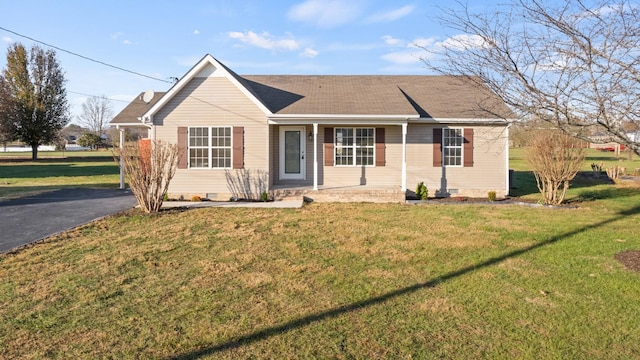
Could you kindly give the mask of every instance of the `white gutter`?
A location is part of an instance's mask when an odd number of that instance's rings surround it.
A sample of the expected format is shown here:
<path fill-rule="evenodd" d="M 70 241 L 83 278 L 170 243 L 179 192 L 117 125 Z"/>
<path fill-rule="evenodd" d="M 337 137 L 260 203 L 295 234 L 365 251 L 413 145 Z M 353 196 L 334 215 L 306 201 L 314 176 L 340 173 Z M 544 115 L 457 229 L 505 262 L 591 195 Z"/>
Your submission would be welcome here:
<path fill-rule="evenodd" d="M 411 119 L 412 121 L 420 123 L 448 124 L 498 124 L 503 125 L 511 123 L 514 119 L 507 119 L 475 118 L 419 118 L 417 119 Z"/>
<path fill-rule="evenodd" d="M 346 115 L 324 114 L 315 114 L 311 115 L 303 114 L 301 115 L 289 115 L 267 116 L 268 123 L 272 125 L 281 125 L 308 124 L 319 123 L 325 125 L 356 124 L 371 125 L 373 121 L 377 125 L 400 125 L 411 119 L 417 119 L 416 115 Z"/>

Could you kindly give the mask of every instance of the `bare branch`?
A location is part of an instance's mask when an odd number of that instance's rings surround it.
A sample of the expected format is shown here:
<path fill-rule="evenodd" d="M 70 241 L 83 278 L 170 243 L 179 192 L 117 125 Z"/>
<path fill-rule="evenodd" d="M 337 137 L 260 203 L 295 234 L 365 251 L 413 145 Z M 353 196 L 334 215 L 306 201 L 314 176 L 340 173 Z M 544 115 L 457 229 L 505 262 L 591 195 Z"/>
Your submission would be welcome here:
<path fill-rule="evenodd" d="M 433 71 L 450 75 L 465 75 L 487 86 L 496 94 L 523 120 L 538 119 L 550 123 L 569 134 L 590 141 L 598 133 L 603 132 L 640 155 L 640 139 L 628 132 L 640 126 L 640 8 L 625 0 L 592 2 L 585 0 L 572 0 L 560 3 L 543 0 L 520 0 L 490 13 L 474 13 L 464 4 L 457 2 L 458 8 L 447 10 L 441 20 L 443 24 L 458 33 L 446 40 L 424 49 L 430 55 L 423 57 L 424 63 Z M 469 38 L 482 39 L 474 43 L 460 41 Z"/>

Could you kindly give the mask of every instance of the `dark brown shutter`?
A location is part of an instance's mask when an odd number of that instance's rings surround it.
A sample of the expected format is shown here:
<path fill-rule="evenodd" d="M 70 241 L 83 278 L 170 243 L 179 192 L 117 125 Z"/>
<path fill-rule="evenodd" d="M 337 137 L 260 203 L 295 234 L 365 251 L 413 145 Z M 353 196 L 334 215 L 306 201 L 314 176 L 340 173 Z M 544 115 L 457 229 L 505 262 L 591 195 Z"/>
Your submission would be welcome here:
<path fill-rule="evenodd" d="M 463 157 L 464 163 L 464 167 L 473 167 L 473 140 L 474 130 L 471 128 L 465 128 L 464 131 Z"/>
<path fill-rule="evenodd" d="M 375 128 L 375 153 L 376 151 L 375 158 L 375 166 L 385 166 L 385 128 Z"/>
<path fill-rule="evenodd" d="M 240 126 L 235 126 L 237 127 L 233 127 L 233 137 L 232 141 L 233 145 L 232 157 L 233 169 L 242 169 L 244 164 L 243 154 L 244 152 L 244 127 Z"/>
<path fill-rule="evenodd" d="M 188 166 L 188 155 L 189 157 L 188 150 L 188 127 L 177 127 L 177 142 L 179 154 L 177 169 L 186 169 Z"/>
<path fill-rule="evenodd" d="M 334 147 L 333 132 L 333 128 L 325 128 L 324 131 L 324 166 L 333 166 L 334 162 Z"/>
<path fill-rule="evenodd" d="M 442 167 L 442 128 L 434 128 L 433 131 L 433 167 Z"/>

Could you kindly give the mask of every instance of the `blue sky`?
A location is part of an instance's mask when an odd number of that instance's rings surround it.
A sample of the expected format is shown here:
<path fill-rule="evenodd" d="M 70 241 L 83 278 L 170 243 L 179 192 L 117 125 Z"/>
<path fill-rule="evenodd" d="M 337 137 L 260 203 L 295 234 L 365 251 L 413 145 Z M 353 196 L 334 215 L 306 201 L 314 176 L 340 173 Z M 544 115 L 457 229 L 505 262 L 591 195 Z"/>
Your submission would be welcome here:
<path fill-rule="evenodd" d="M 456 34 L 440 27 L 437 18 L 445 1 L 430 0 L 402 1 L 344 0 L 252 1 L 203 0 L 163 1 L 90 1 L 0 0 L 0 27 L 99 61 L 164 80 L 184 75 L 207 52 L 239 74 L 429 74 L 418 58 L 426 53 L 415 45 L 432 47 Z M 118 112 L 139 93 L 148 89 L 165 92 L 172 84 L 139 76 L 112 68 L 57 50 L 58 58 L 66 74 L 68 96 L 73 116 L 79 115 L 81 105 L 89 95 L 105 95 L 111 99 L 114 112 Z M 20 42 L 29 47 L 35 43 L 31 40 L 0 29 L 0 68 L 5 69 L 7 47 L 13 42 Z M 476 6 L 487 6 L 487 1 L 478 1 Z"/>

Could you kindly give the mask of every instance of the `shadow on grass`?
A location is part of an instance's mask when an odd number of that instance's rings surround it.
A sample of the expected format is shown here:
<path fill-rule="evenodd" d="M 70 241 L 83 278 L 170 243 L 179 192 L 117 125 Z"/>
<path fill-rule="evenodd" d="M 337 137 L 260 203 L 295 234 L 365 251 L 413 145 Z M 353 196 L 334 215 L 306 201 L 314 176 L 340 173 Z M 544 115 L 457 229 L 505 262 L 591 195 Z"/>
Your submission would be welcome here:
<path fill-rule="evenodd" d="M 609 187 L 604 189 L 590 190 L 582 191 L 577 197 L 576 201 L 591 201 L 605 199 L 609 199 L 627 197 L 639 194 L 638 193 L 638 188 L 627 188 Z"/>
<path fill-rule="evenodd" d="M 113 183 L 92 183 L 88 184 L 58 185 L 47 185 L 4 187 L 0 185 L 0 207 L 9 205 L 8 202 L 15 201 L 20 198 L 42 198 L 42 194 L 65 189 L 105 189 L 114 190 L 119 188 L 119 184 Z M 35 200 L 30 203 L 49 202 L 51 201 Z"/>
<path fill-rule="evenodd" d="M 112 154 L 106 154 L 108 155 L 84 156 L 76 156 L 54 157 L 44 157 L 33 160 L 29 157 L 0 157 L 0 163 L 24 163 L 31 162 L 41 164 L 53 163 L 70 162 L 76 163 L 97 162 L 115 162 L 114 158 Z"/>
<path fill-rule="evenodd" d="M 290 321 L 281 325 L 268 328 L 235 338 L 226 342 L 169 358 L 179 360 L 194 359 L 247 345 L 300 328 L 304 327 L 316 322 L 332 319 L 347 313 L 383 303 L 389 300 L 425 289 L 434 287 L 439 284 L 483 268 L 491 266 L 510 258 L 515 257 L 536 249 L 549 245 L 578 234 L 607 225 L 628 216 L 640 214 L 640 206 L 636 206 L 627 210 L 619 212 L 615 217 L 588 226 L 551 237 L 547 240 L 522 249 L 516 250 L 446 274 L 423 283 L 419 283 L 361 301 L 345 305 Z"/>
<path fill-rule="evenodd" d="M 52 177 L 70 177 L 83 176 L 112 175 L 119 174 L 119 170 L 118 165 L 112 162 L 114 166 L 102 165 L 96 165 L 78 166 L 72 163 L 68 164 L 27 165 L 16 166 L 10 165 L 0 165 L 0 170 L 1 178 L 24 178 L 28 179 Z"/>
<path fill-rule="evenodd" d="M 533 172 L 529 171 L 514 171 L 514 182 L 513 186 L 510 190 L 510 196 L 523 196 L 533 194 L 538 194 L 539 192 Z M 570 183 L 570 188 L 573 189 L 588 188 L 601 185 L 613 184 L 613 182 L 604 174 L 597 176 L 591 171 L 580 171 Z"/>

